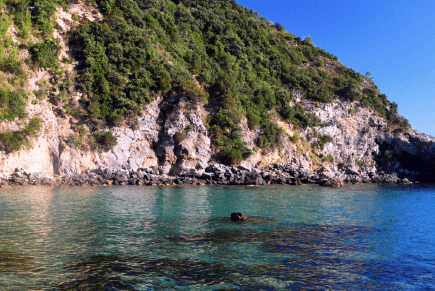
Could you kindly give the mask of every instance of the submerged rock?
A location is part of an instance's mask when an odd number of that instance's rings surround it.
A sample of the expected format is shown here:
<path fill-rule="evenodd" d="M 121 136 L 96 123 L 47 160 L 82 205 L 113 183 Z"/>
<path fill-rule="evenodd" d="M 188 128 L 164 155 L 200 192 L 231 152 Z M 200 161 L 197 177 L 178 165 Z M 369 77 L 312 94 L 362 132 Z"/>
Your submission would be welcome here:
<path fill-rule="evenodd" d="M 242 213 L 240 212 L 234 212 L 232 213 L 231 214 L 231 220 L 234 221 L 243 221 L 248 219 L 248 217 Z"/>

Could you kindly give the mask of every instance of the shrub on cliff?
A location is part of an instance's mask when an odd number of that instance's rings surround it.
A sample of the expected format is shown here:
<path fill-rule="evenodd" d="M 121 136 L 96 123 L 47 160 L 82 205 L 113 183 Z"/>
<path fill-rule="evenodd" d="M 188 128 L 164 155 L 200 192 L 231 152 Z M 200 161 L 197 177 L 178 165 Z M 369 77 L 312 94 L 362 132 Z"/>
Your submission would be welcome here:
<path fill-rule="evenodd" d="M 221 161 L 228 165 L 235 165 L 240 163 L 242 159 L 242 155 L 240 151 L 239 150 L 227 147 L 224 147 L 222 151 L 220 153 L 220 157 Z"/>
<path fill-rule="evenodd" d="M 318 136 L 318 144 L 321 149 L 324 149 L 324 145 L 329 142 L 332 142 L 333 140 L 333 138 L 331 136 L 327 135 L 322 135 Z"/>
<path fill-rule="evenodd" d="M 22 91 L 13 91 L 9 89 L 0 89 L 0 118 L 12 121 L 16 118 L 23 118 L 27 116 L 27 113 L 25 109 L 25 100 L 28 96 Z"/>
<path fill-rule="evenodd" d="M 30 51 L 32 55 L 32 61 L 40 67 L 45 68 L 56 68 L 57 66 L 58 56 L 61 48 L 55 41 L 51 40 L 46 40 L 43 42 L 34 44 L 30 46 Z"/>
<path fill-rule="evenodd" d="M 30 147 L 31 145 L 30 137 L 35 137 L 39 131 L 41 126 L 41 119 L 37 116 L 33 116 L 29 121 L 27 125 L 22 129 L 17 131 L 13 131 L 7 130 L 4 132 L 0 133 L 0 150 L 4 151 L 8 153 L 19 150 L 22 145 L 27 146 L 25 147 Z"/>
<path fill-rule="evenodd" d="M 97 148 L 106 151 L 112 150 L 117 143 L 117 138 L 109 131 L 97 131 L 92 135 L 94 135 Z"/>

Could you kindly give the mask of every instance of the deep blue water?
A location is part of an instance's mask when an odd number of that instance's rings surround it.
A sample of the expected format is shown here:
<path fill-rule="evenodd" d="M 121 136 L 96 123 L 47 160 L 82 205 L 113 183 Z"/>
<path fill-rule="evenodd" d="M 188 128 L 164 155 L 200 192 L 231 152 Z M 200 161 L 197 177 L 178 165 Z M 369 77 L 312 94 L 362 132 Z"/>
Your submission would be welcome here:
<path fill-rule="evenodd" d="M 311 186 L 223 187 L 137 187 L 63 188 L 28 187 L 0 189 L 0 290 L 244 290 L 435 290 L 435 186 L 421 185 L 348 185 L 340 190 Z M 232 211 L 244 212 L 249 218 L 245 223 L 232 223 L 229 218 Z"/>

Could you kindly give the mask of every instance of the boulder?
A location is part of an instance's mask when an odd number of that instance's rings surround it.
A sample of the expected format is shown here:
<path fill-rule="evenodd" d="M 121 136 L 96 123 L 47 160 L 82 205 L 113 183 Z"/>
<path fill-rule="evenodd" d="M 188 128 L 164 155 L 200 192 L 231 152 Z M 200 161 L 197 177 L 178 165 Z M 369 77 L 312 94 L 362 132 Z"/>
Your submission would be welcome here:
<path fill-rule="evenodd" d="M 252 171 L 252 167 L 247 163 L 245 162 L 241 162 L 239 166 L 237 167 L 241 170 L 250 172 Z"/>
<path fill-rule="evenodd" d="M 410 179 L 404 178 L 403 178 L 401 181 L 402 184 L 411 184 L 413 183 L 408 180 Z"/>
<path fill-rule="evenodd" d="M 319 178 L 328 179 L 334 178 L 335 174 L 331 169 L 327 168 L 323 168 L 318 171 Z"/>
<path fill-rule="evenodd" d="M 329 179 L 324 179 L 320 181 L 319 185 L 322 186 L 327 187 L 340 188 L 344 186 L 344 182 L 342 179 L 338 178 L 331 178 Z"/>
<path fill-rule="evenodd" d="M 231 215 L 231 219 L 232 221 L 236 221 L 240 222 L 248 219 L 248 217 L 247 216 L 240 212 L 232 212 Z"/>
<path fill-rule="evenodd" d="M 120 184 L 123 183 L 127 183 L 128 181 L 128 176 L 124 174 L 119 175 L 115 176 L 115 180 L 119 182 Z"/>

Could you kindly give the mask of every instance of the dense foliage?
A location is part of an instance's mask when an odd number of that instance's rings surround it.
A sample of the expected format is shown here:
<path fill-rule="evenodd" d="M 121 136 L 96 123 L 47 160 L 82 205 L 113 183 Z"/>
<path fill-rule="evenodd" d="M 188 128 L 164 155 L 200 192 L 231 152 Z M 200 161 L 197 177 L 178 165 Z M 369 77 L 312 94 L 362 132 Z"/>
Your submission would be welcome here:
<path fill-rule="evenodd" d="M 0 150 L 4 151 L 8 153 L 12 152 L 17 150 L 23 145 L 27 147 L 31 146 L 30 137 L 35 137 L 39 131 L 41 127 L 41 120 L 38 116 L 33 116 L 30 120 L 26 126 L 22 129 L 17 131 L 12 131 L 8 130 L 0 133 Z"/>
<path fill-rule="evenodd" d="M 241 119 L 246 117 L 250 129 L 260 129 L 260 136 L 256 142 L 259 147 L 271 146 L 278 143 L 283 132 L 271 119 L 274 113 L 300 127 L 317 126 L 319 121 L 316 117 L 306 113 L 302 107 L 292 102 L 295 92 L 315 102 L 332 102 L 334 98 L 356 101 L 371 107 L 393 124 L 408 126 L 407 121 L 398 117 L 396 104 L 391 104 L 370 79 L 340 64 L 335 56 L 313 45 L 310 38 L 302 39 L 286 32 L 281 24 L 272 24 L 252 10 L 243 7 L 231 0 L 97 0 L 87 2 L 95 5 L 104 15 L 103 21 L 89 22 L 76 16 L 72 18 L 79 23 L 75 31 L 71 32 L 69 45 L 75 49 L 75 57 L 79 62 L 77 82 L 86 94 L 80 101 L 82 106 L 97 124 L 119 125 L 126 119 L 139 113 L 143 105 L 153 100 L 157 96 L 167 97 L 177 95 L 183 95 L 191 105 L 205 103 L 212 113 L 208 126 L 213 143 L 222 160 L 228 163 L 236 163 L 251 153 L 242 141 Z M 66 8 L 70 1 L 52 0 L 6 0 L 6 4 L 13 7 L 13 20 L 23 40 L 28 39 L 30 27 L 44 40 L 35 44 L 28 43 L 33 65 L 55 70 L 59 47 L 55 40 L 49 36 L 54 27 L 50 21 L 57 4 Z M 15 59 L 8 57 L 0 58 L 0 68 L 19 72 Z M 3 12 L 0 18 L 0 36 L 5 43 L 5 29 L 11 21 Z M 113 138 L 100 136 L 97 130 L 94 134 L 96 140 L 101 142 L 104 149 L 113 145 Z"/>
<path fill-rule="evenodd" d="M 261 135 L 257 142 L 258 146 L 268 146 L 278 143 L 283 131 L 271 122 L 271 113 L 274 109 L 284 118 L 299 126 L 317 126 L 318 119 L 305 113 L 301 106 L 291 106 L 294 92 L 301 92 L 309 99 L 319 102 L 331 102 L 335 97 L 354 101 L 359 100 L 364 104 L 373 108 L 381 115 L 393 121 L 397 114 L 395 105 L 390 103 L 369 79 L 339 63 L 336 57 L 314 46 L 309 38 L 303 40 L 285 31 L 281 25 L 274 25 L 254 12 L 239 5 L 234 1 L 220 0 L 210 1 L 204 0 L 146 1 L 134 0 L 112 1 L 97 1 L 100 9 L 106 14 L 103 22 L 84 23 L 75 33 L 74 44 L 83 49 L 79 53 L 79 58 L 83 60 L 80 77 L 82 88 L 88 93 L 89 99 L 84 101 L 90 114 L 110 124 L 118 124 L 123 116 L 136 114 L 144 103 L 151 101 L 157 95 L 167 96 L 181 93 L 194 103 L 206 101 L 208 96 L 215 110 L 209 126 L 214 145 L 221 153 L 221 158 L 229 163 L 236 162 L 249 153 L 241 139 L 240 120 L 245 115 L 251 128 L 261 127 Z M 203 86 L 198 88 L 196 81 Z"/>

